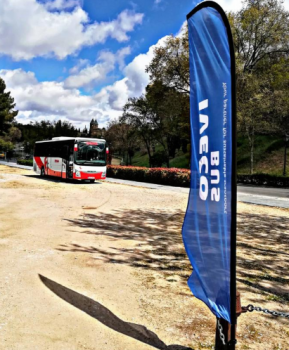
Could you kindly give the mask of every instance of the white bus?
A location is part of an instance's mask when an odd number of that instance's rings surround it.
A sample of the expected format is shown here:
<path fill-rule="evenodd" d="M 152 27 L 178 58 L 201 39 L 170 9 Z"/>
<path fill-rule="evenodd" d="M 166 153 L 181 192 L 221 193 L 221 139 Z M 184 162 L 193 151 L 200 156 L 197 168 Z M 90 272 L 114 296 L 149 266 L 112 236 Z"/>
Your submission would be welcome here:
<path fill-rule="evenodd" d="M 35 143 L 33 162 L 33 170 L 38 174 L 42 176 L 49 175 L 67 179 L 84 180 L 88 180 L 93 183 L 96 180 L 104 180 L 106 177 L 106 163 L 108 150 L 105 139 L 103 139 L 72 137 L 56 137 L 48 141 L 39 141 Z"/>

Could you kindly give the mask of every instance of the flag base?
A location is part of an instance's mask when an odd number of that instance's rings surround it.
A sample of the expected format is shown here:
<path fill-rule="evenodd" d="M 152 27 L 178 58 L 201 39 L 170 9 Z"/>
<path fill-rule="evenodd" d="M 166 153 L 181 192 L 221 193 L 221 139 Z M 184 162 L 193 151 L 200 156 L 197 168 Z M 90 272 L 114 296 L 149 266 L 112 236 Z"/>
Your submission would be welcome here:
<path fill-rule="evenodd" d="M 220 332 L 218 328 L 218 318 L 217 320 L 216 330 L 215 341 L 215 350 L 235 350 L 235 346 L 236 342 L 235 340 L 231 341 L 231 324 L 225 320 L 223 319 L 219 319 L 219 322 L 222 327 L 222 333 L 224 334 L 225 340 L 225 345 L 224 345 L 220 336 Z M 236 298 L 236 316 L 239 317 L 242 312 L 241 301 L 240 293 L 238 292 L 237 291 Z M 237 325 L 235 325 L 235 329 L 237 332 Z"/>

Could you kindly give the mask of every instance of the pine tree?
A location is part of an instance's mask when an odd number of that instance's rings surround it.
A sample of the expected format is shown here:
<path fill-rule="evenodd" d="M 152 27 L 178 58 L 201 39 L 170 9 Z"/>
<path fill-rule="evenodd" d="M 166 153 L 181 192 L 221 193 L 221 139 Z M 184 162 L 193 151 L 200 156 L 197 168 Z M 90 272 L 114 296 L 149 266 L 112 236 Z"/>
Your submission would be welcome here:
<path fill-rule="evenodd" d="M 15 105 L 13 96 L 12 98 L 9 92 L 5 92 L 6 88 L 6 84 L 2 78 L 0 78 L 0 135 L 4 133 L 5 132 L 7 132 L 11 125 L 11 124 L 18 113 L 18 111 L 14 110 Z"/>

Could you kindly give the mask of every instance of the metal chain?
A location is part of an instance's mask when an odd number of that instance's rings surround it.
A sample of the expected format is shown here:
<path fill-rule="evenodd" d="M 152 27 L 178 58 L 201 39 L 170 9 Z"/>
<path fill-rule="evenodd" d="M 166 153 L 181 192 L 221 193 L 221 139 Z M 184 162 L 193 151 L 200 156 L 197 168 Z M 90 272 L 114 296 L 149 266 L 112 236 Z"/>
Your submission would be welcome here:
<path fill-rule="evenodd" d="M 220 338 L 224 346 L 225 344 L 226 346 L 225 337 L 225 336 L 223 332 L 223 328 L 221 324 L 219 319 L 218 318 L 217 324 L 220 335 Z"/>
<path fill-rule="evenodd" d="M 264 309 L 260 307 L 256 307 L 251 304 L 250 304 L 246 307 L 242 307 L 243 312 L 252 312 L 254 311 L 263 312 L 267 314 L 270 314 L 276 317 L 284 317 L 289 319 L 289 313 L 279 312 L 275 311 L 271 311 L 267 309 Z"/>

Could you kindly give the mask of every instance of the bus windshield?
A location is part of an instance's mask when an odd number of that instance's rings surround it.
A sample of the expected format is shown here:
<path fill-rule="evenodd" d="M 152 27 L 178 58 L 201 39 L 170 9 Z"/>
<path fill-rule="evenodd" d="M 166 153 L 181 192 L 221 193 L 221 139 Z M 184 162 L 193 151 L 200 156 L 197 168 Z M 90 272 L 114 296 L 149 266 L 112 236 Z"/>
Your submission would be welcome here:
<path fill-rule="evenodd" d="M 105 159 L 106 157 L 105 142 L 89 141 L 82 141 L 78 143 L 78 150 L 74 152 L 75 154 L 75 162 L 78 166 L 79 165 L 102 166 L 106 164 L 106 160 Z"/>

